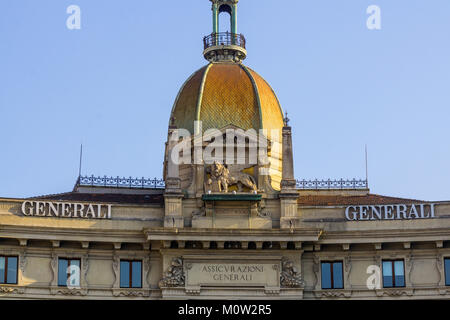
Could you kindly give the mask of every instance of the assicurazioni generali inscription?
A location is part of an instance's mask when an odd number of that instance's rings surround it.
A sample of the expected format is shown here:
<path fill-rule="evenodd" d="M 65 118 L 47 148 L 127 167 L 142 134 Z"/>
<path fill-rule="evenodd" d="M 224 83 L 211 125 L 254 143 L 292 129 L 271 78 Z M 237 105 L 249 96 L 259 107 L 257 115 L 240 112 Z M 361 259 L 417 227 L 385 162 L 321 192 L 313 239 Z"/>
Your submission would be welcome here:
<path fill-rule="evenodd" d="M 186 262 L 187 286 L 212 285 L 219 285 L 217 286 L 230 285 L 269 286 L 279 286 L 279 275 L 280 265 L 277 263 L 222 263 L 220 262 L 214 263 Z"/>

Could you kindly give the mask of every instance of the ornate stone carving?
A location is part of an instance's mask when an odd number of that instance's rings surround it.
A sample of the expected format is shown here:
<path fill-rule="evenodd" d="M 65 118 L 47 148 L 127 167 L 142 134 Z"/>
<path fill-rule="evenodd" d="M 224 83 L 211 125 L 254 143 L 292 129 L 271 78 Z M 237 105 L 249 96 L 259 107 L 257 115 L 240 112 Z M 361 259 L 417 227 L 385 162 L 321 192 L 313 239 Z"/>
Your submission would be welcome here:
<path fill-rule="evenodd" d="M 183 267 L 183 261 L 181 257 L 177 257 L 172 260 L 171 265 L 164 274 L 162 279 L 160 280 L 159 285 L 160 288 L 167 287 L 181 287 L 185 285 L 185 277 Z"/>
<path fill-rule="evenodd" d="M 149 291 L 145 290 L 131 289 L 118 289 L 113 291 L 113 296 L 118 297 L 148 297 L 149 295 Z"/>
<path fill-rule="evenodd" d="M 350 274 L 352 266 L 351 257 L 350 255 L 349 255 L 344 258 L 345 269 L 346 279 L 345 283 L 347 284 L 348 288 L 350 288 L 352 287 L 350 279 Z"/>
<path fill-rule="evenodd" d="M 347 298 L 351 297 L 352 293 L 352 291 L 350 290 L 332 290 L 328 291 L 317 291 L 315 292 L 315 296 L 321 298 Z"/>
<path fill-rule="evenodd" d="M 388 289 L 386 290 L 377 290 L 377 296 L 382 296 L 384 295 L 393 297 L 397 297 L 405 295 L 406 296 L 412 296 L 413 294 L 413 290 L 411 289 Z"/>
<path fill-rule="evenodd" d="M 441 280 L 444 278 L 442 277 L 443 271 L 442 273 L 443 267 L 443 259 L 442 254 L 438 254 L 436 257 L 436 267 L 438 275 L 438 279 L 439 279 L 436 285 L 441 285 Z"/>
<path fill-rule="evenodd" d="M 50 286 L 52 286 L 56 285 L 57 277 L 57 262 L 58 258 L 56 253 L 52 251 L 50 263 L 50 268 L 52 272 L 52 279 L 50 283 Z"/>
<path fill-rule="evenodd" d="M 56 294 L 60 294 L 68 296 L 72 295 L 73 296 L 84 296 L 87 294 L 87 290 L 65 288 L 59 288 L 55 290 L 51 290 L 54 291 L 51 293 Z"/>
<path fill-rule="evenodd" d="M 12 287 L 0 286 L 0 294 L 23 294 L 25 290 L 24 288 L 18 287 Z"/>
<path fill-rule="evenodd" d="M 205 192 L 228 192 L 228 187 L 232 185 L 237 185 L 239 192 L 241 192 L 243 185 L 253 191 L 257 191 L 257 188 L 255 180 L 251 175 L 241 172 L 237 172 L 233 177 L 230 173 L 230 171 L 227 166 L 216 161 L 206 169 L 210 177 L 206 180 L 205 187 Z"/>
<path fill-rule="evenodd" d="M 315 279 L 314 282 L 313 288 L 316 288 L 318 284 L 319 280 L 319 266 L 320 260 L 318 256 L 317 255 L 313 255 L 313 271 Z"/>
<path fill-rule="evenodd" d="M 144 277 L 146 281 L 148 287 L 150 287 L 150 283 L 149 279 L 150 275 L 151 265 L 150 258 L 148 257 L 146 257 L 143 262 L 144 270 Z"/>
<path fill-rule="evenodd" d="M 114 273 L 115 279 L 113 286 L 114 287 L 119 287 L 120 277 L 119 264 L 120 266 L 120 258 L 116 255 L 114 255 L 113 258 L 112 268 Z"/>
<path fill-rule="evenodd" d="M 302 277 L 300 273 L 290 260 L 286 259 L 288 258 L 283 258 L 282 261 L 282 270 L 280 276 L 280 283 L 282 287 L 298 288 L 303 286 L 304 284 Z"/>

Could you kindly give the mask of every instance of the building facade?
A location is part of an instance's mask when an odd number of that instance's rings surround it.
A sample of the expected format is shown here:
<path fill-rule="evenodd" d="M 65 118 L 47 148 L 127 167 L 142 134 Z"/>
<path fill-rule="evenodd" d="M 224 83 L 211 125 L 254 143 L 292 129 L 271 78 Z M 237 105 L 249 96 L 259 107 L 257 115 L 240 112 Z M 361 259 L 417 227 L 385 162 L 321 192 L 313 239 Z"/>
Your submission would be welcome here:
<path fill-rule="evenodd" d="M 292 140 L 293 131 L 272 88 L 260 75 L 242 63 L 247 54 L 245 37 L 237 32 L 237 0 L 212 0 L 213 32 L 204 38 L 204 56 L 209 63 L 193 73 L 180 89 L 169 117 L 167 141 L 164 150 L 163 176 L 162 180 L 79 176 L 72 192 L 22 199 L 0 198 L 0 297 L 18 299 L 327 299 L 448 299 L 450 295 L 450 202 L 430 202 L 371 194 L 366 180 L 310 181 L 296 180 L 294 174 Z M 230 32 L 220 33 L 218 19 L 225 14 L 230 15 Z"/>

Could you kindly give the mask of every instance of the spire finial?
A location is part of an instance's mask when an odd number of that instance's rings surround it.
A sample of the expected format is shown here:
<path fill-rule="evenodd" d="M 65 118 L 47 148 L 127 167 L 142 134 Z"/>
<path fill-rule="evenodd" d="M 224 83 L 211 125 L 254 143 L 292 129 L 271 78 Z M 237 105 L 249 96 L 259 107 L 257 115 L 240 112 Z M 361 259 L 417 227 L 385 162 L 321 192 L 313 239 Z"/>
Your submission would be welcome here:
<path fill-rule="evenodd" d="M 288 118 L 288 114 L 289 113 L 285 112 L 285 116 L 283 120 L 284 122 L 284 126 L 287 127 L 289 126 L 289 123 L 290 119 Z"/>

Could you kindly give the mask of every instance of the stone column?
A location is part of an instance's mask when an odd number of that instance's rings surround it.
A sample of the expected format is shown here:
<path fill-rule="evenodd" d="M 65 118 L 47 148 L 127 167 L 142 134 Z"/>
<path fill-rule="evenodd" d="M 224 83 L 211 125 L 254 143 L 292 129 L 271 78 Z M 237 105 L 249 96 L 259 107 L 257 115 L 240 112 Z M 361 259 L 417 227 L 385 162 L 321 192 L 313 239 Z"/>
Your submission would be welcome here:
<path fill-rule="evenodd" d="M 182 210 L 182 202 L 183 194 L 181 188 L 181 180 L 179 174 L 179 155 L 173 154 L 174 147 L 178 141 L 178 136 L 177 129 L 174 125 L 169 127 L 168 142 L 167 167 L 167 173 L 165 181 L 165 190 L 164 194 L 165 208 L 165 212 L 164 227 L 169 228 L 184 228 L 184 220 Z"/>
<path fill-rule="evenodd" d="M 298 225 L 300 218 L 298 212 L 297 200 L 299 195 L 296 189 L 296 181 L 294 177 L 293 155 L 292 144 L 292 137 L 291 128 L 287 123 L 287 117 L 285 120 L 285 125 L 282 130 L 282 176 L 280 198 L 281 211 L 280 224 L 280 228 L 284 229 L 287 228 L 293 228 Z"/>

